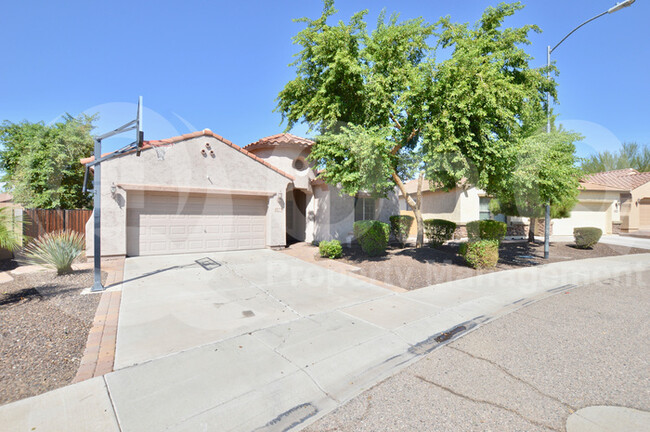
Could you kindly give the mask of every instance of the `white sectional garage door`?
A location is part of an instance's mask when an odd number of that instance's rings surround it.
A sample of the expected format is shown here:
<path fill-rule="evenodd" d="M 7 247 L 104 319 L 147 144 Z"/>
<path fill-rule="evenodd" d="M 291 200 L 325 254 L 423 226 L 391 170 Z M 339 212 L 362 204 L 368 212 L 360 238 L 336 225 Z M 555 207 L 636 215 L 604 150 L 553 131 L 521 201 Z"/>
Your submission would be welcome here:
<path fill-rule="evenodd" d="M 611 224 L 610 203 L 603 204 L 591 203 L 578 203 L 571 212 L 571 216 L 569 218 L 553 220 L 553 235 L 573 236 L 573 229 L 577 227 L 593 227 L 600 228 L 604 234 L 611 232 Z"/>
<path fill-rule="evenodd" d="M 130 192 L 128 198 L 127 223 L 127 255 L 132 256 L 256 249 L 264 248 L 266 244 L 265 237 L 267 197 L 260 197 L 200 195 L 196 194 L 142 193 Z"/>

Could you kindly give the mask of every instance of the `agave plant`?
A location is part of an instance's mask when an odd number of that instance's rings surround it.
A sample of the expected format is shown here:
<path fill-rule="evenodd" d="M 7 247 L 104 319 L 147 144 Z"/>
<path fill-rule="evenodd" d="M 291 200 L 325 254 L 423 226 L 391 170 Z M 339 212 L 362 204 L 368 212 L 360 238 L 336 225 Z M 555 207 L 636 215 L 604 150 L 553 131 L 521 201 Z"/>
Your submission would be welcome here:
<path fill-rule="evenodd" d="M 38 238 L 24 248 L 22 261 L 32 264 L 36 264 L 48 266 L 56 268 L 58 275 L 66 274 L 72 272 L 72 263 L 81 253 L 84 249 L 85 244 L 83 235 L 74 231 L 68 230 L 64 231 L 58 231 L 46 234 Z"/>

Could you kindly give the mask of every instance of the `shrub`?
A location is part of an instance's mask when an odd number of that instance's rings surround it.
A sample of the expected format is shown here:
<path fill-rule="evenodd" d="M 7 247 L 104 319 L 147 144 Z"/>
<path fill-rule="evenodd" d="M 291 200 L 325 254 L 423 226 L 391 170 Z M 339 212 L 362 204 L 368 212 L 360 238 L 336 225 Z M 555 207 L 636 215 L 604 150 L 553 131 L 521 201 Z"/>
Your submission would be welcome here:
<path fill-rule="evenodd" d="M 463 255 L 467 263 L 473 268 L 478 269 L 492 268 L 496 266 L 499 258 L 499 244 L 498 240 L 480 240 L 474 242 L 462 243 L 459 251 L 461 255 Z"/>
<path fill-rule="evenodd" d="M 13 251 L 20 247 L 22 243 L 22 235 L 18 233 L 13 225 L 17 222 L 19 231 L 22 231 L 22 220 L 13 220 L 13 216 L 12 209 L 6 207 L 1 209 L 0 210 L 0 247 Z"/>
<path fill-rule="evenodd" d="M 331 241 L 321 241 L 319 244 L 319 252 L 321 257 L 325 257 L 333 259 L 340 258 L 342 255 L 342 246 L 338 240 L 333 240 Z"/>
<path fill-rule="evenodd" d="M 576 246 L 577 248 L 584 249 L 590 248 L 597 244 L 600 239 L 602 235 L 602 230 L 598 228 L 592 227 L 578 227 L 573 230 Z"/>
<path fill-rule="evenodd" d="M 390 223 L 390 232 L 396 239 L 402 248 L 404 247 L 410 231 L 414 218 L 409 215 L 394 215 L 389 217 Z"/>
<path fill-rule="evenodd" d="M 353 228 L 355 237 L 361 246 L 362 250 L 369 256 L 376 256 L 384 253 L 387 247 L 389 238 L 389 225 L 375 220 L 364 220 L 355 222 Z"/>
<path fill-rule="evenodd" d="M 85 244 L 83 235 L 73 231 L 57 231 L 41 236 L 24 248 L 22 261 L 32 264 L 36 264 L 48 266 L 56 268 L 58 275 L 72 273 L 72 263 L 81 253 L 84 249 Z"/>
<path fill-rule="evenodd" d="M 491 220 L 479 220 L 470 222 L 466 225 L 468 237 L 471 242 L 481 240 L 496 240 L 500 243 L 505 237 L 507 230 L 507 223 Z"/>
<path fill-rule="evenodd" d="M 446 241 L 451 240 L 456 229 L 457 225 L 451 221 L 440 219 L 429 219 L 423 221 L 425 234 L 430 246 L 437 247 L 441 245 Z"/>

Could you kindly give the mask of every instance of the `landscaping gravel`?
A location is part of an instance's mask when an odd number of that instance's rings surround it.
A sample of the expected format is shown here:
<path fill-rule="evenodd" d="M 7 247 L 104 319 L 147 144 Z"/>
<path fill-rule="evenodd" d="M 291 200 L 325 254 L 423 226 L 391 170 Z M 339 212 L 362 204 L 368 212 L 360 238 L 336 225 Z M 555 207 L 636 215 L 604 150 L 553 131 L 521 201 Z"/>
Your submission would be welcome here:
<path fill-rule="evenodd" d="M 477 270 L 468 267 L 463 257 L 458 256 L 458 244 L 449 244 L 436 249 L 428 247 L 418 248 L 410 247 L 404 248 L 390 247 L 385 255 L 370 258 L 358 247 L 344 248 L 342 261 L 353 266 L 361 268 L 358 274 L 410 290 L 441 283 L 475 276 L 486 273 L 562 261 L 648 252 L 647 250 L 599 243 L 591 249 L 577 249 L 572 243 L 554 243 L 549 246 L 550 260 L 544 260 L 543 244 L 522 242 L 504 242 L 499 249 L 500 259 L 495 269 Z"/>
<path fill-rule="evenodd" d="M 100 295 L 79 295 L 82 289 L 90 287 L 93 281 L 92 270 L 83 270 L 67 275 L 57 276 L 55 271 L 46 271 L 30 274 L 14 276 L 14 281 L 0 285 L 0 404 L 6 403 L 39 394 L 69 384 L 75 376 L 84 351 L 89 331 L 92 325 Z"/>

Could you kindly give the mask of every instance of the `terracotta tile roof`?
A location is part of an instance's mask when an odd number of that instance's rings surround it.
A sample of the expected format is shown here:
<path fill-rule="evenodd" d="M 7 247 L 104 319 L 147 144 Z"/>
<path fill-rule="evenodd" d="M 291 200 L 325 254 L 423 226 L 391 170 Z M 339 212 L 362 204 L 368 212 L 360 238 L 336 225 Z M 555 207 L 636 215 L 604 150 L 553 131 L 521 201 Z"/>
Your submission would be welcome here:
<path fill-rule="evenodd" d="M 281 170 L 255 155 L 247 150 L 242 148 L 221 136 L 212 132 L 209 128 L 204 130 L 173 137 L 167 139 L 146 141 L 143 144 L 143 150 L 151 149 L 155 146 L 170 145 L 183 141 L 202 136 L 209 136 L 213 137 L 234 149 L 264 165 L 274 171 L 293 181 L 295 177 Z M 94 156 L 81 159 L 80 162 L 84 165 L 94 161 Z M 135 153 L 135 150 L 123 154 L 128 154 Z M 101 156 L 105 156 L 111 153 L 106 153 Z"/>
<path fill-rule="evenodd" d="M 650 172 L 641 173 L 634 169 L 629 168 L 627 169 L 617 170 L 598 173 L 585 176 L 582 182 L 587 183 L 591 183 L 621 190 L 630 191 L 650 182 Z"/>
<path fill-rule="evenodd" d="M 305 138 L 299 137 L 289 133 L 282 133 L 263 138 L 244 147 L 247 150 L 253 150 L 261 148 L 284 145 L 292 145 L 310 148 L 314 143 L 314 141 Z"/>
<path fill-rule="evenodd" d="M 624 192 L 627 190 L 625 189 L 624 189 L 593 183 L 582 181 L 581 180 L 580 184 L 583 190 L 590 191 L 609 191 Z"/>

